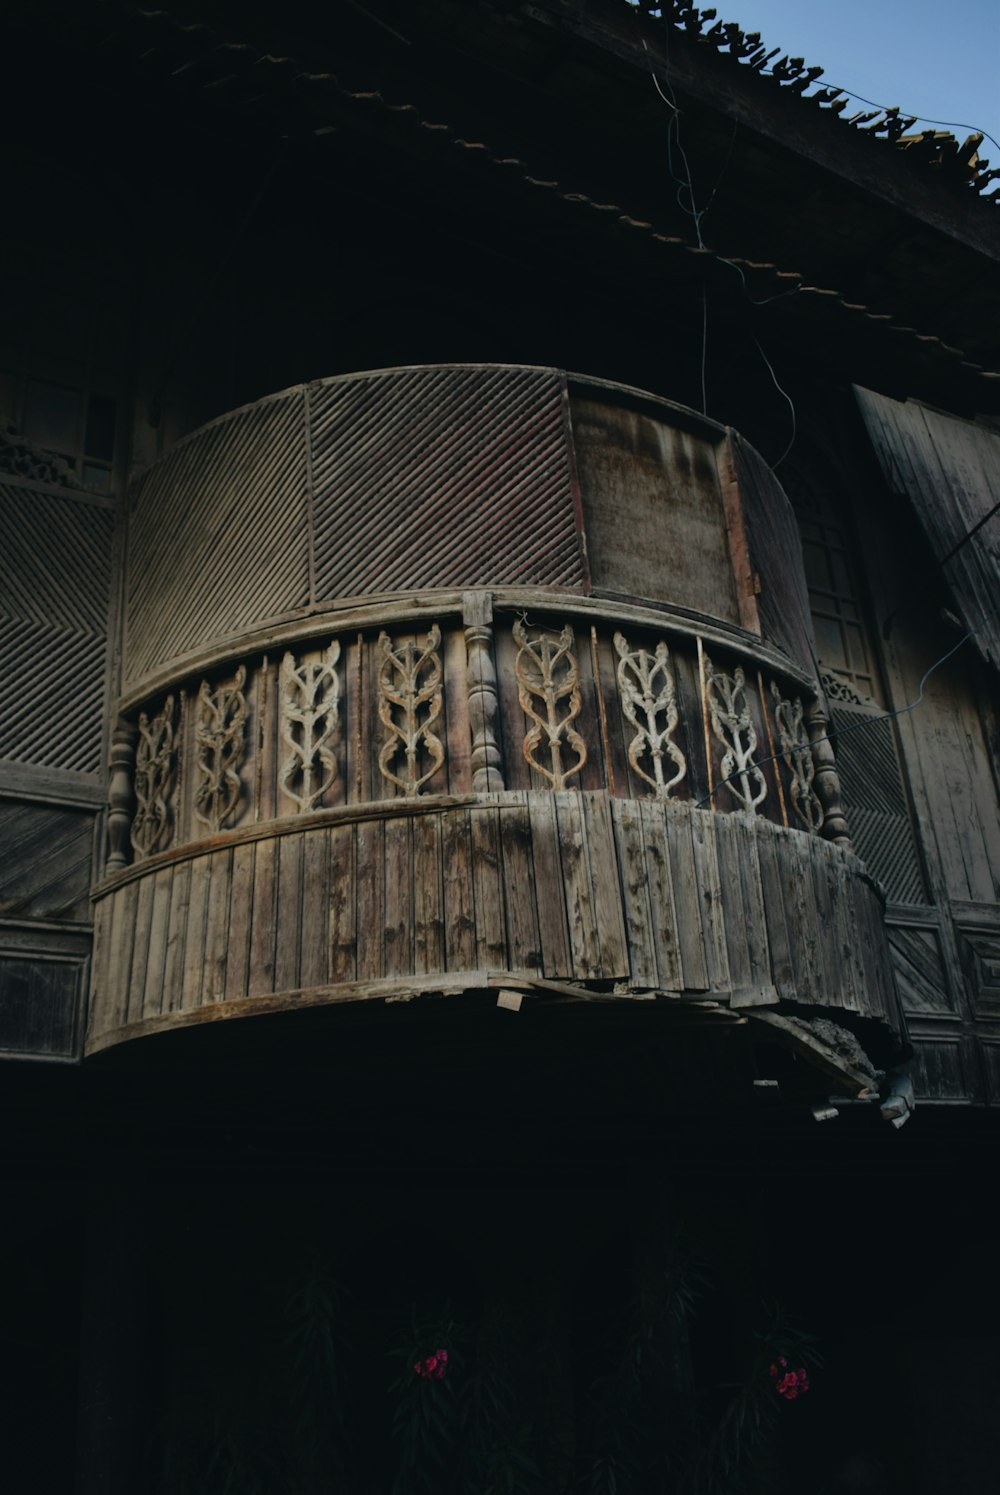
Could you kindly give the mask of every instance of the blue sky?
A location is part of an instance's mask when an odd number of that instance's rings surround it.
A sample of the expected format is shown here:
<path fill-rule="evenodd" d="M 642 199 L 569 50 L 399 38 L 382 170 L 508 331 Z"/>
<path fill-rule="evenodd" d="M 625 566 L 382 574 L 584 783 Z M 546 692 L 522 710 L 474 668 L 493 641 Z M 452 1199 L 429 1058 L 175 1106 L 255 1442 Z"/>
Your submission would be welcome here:
<path fill-rule="evenodd" d="M 981 126 L 1000 141 L 1000 0 L 876 0 L 709 0 L 717 7 L 719 19 L 737 21 L 745 30 L 759 31 L 769 50 L 774 47 L 825 69 L 822 83 L 836 84 L 884 105 L 899 104 L 905 113 Z M 1000 167 L 1000 148 L 986 141 L 980 152 Z M 953 129 L 960 138 L 971 132 Z"/>

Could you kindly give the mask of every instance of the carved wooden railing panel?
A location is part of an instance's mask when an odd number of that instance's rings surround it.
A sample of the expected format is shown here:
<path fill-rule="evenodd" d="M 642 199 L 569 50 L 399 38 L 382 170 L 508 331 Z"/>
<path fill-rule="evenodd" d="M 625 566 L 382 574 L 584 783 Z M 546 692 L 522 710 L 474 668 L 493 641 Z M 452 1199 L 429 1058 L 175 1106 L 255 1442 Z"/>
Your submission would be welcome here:
<path fill-rule="evenodd" d="M 711 655 L 700 635 L 651 618 L 617 627 L 613 616 L 593 620 L 554 600 L 530 613 L 493 603 L 487 594 L 469 594 L 435 618 L 334 632 L 296 641 L 257 658 L 221 662 L 216 672 L 182 681 L 122 719 L 114 740 L 108 872 L 189 843 L 263 822 L 386 799 L 544 788 L 554 791 L 607 789 L 614 797 L 690 803 L 722 813 L 743 811 L 849 845 L 837 795 L 835 764 L 802 679 L 762 669 L 746 646 L 711 640 Z"/>

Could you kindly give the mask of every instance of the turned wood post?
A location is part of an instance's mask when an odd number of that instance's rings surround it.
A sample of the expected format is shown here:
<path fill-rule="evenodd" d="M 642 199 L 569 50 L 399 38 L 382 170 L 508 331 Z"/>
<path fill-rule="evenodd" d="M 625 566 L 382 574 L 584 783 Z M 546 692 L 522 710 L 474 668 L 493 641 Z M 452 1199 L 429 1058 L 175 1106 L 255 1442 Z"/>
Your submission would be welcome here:
<path fill-rule="evenodd" d="M 471 740 L 471 759 L 474 791 L 481 794 L 505 789 L 502 768 L 502 757 L 496 733 L 498 709 L 497 679 L 493 648 L 493 628 L 492 595 L 488 592 L 466 592 L 463 596 L 463 617 L 467 656 L 468 705 Z"/>
<path fill-rule="evenodd" d="M 822 698 L 817 696 L 807 714 L 807 728 L 815 770 L 814 788 L 824 811 L 822 835 L 837 845 L 852 850 L 849 828 L 842 800 L 842 791 L 830 734 L 830 725 Z"/>
<path fill-rule="evenodd" d="M 111 741 L 107 831 L 108 853 L 105 870 L 109 874 L 118 872 L 128 865 L 130 860 L 130 834 L 134 804 L 133 783 L 136 727 L 120 718 Z"/>

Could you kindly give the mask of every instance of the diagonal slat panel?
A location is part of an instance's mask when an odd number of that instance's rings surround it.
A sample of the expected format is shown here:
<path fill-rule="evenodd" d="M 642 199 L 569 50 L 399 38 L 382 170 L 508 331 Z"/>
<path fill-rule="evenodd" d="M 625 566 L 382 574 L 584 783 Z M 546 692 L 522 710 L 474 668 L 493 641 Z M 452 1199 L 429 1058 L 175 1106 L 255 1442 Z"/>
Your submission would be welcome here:
<path fill-rule="evenodd" d="M 94 813 L 5 800 L 0 802 L 0 843 L 5 851 L 0 863 L 0 915 L 90 922 L 89 893 Z"/>
<path fill-rule="evenodd" d="M 127 676 L 130 682 L 178 655 L 305 605 L 309 601 L 305 434 L 302 391 L 293 391 L 230 415 L 178 445 L 134 484 L 129 524 L 128 569 Z"/>
<path fill-rule="evenodd" d="M 328 384 L 313 394 L 311 413 L 317 596 L 320 600 L 381 590 L 492 584 L 581 584 L 584 578 L 577 534 L 560 383 L 554 371 L 510 368 L 443 368 L 382 373 Z"/>

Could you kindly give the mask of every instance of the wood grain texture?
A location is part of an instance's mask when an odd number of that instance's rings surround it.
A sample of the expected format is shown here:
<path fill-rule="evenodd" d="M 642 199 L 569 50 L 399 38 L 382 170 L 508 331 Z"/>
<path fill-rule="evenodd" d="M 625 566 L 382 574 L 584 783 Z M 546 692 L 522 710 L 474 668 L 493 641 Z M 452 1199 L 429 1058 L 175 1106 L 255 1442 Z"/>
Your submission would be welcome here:
<path fill-rule="evenodd" d="M 466 801 L 367 807 L 366 817 L 344 822 L 342 809 L 267 839 L 219 838 L 176 866 L 144 869 L 97 899 L 98 936 L 89 1044 L 98 1049 L 169 1013 L 192 1017 L 225 1002 L 246 1010 L 332 1000 L 338 986 L 390 993 L 407 981 L 480 984 L 484 971 L 513 980 L 536 978 L 635 992 L 716 999 L 737 1006 L 773 1005 L 780 999 L 892 1021 L 894 993 L 880 899 L 855 856 L 814 837 L 741 813 L 725 816 L 679 804 L 614 800 L 604 792 L 506 791 Z"/>

